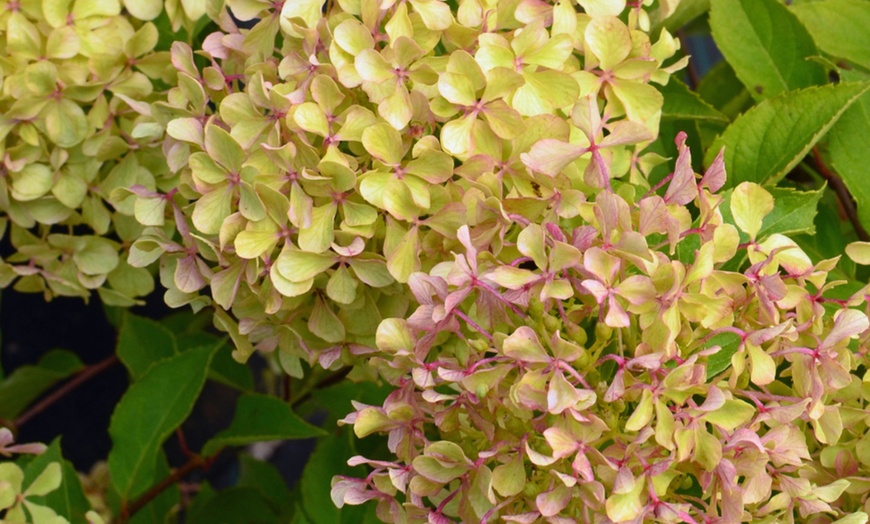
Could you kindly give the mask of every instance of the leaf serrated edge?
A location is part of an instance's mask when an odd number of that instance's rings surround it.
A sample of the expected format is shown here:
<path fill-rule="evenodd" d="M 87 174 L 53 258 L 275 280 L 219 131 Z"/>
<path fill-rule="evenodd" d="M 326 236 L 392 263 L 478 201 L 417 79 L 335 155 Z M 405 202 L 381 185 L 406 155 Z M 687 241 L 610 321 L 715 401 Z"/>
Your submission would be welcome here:
<path fill-rule="evenodd" d="M 780 170 L 761 182 L 761 185 L 768 186 L 774 185 L 796 166 L 810 151 L 816 144 L 830 129 L 848 108 L 859 98 L 870 89 L 870 81 L 866 82 L 851 82 L 836 84 L 829 84 L 822 86 L 814 86 L 802 89 L 789 91 L 765 100 L 754 106 L 734 120 L 723 132 L 719 134 L 707 150 L 704 159 L 704 166 L 708 168 L 721 148 L 725 146 L 723 137 L 733 128 L 745 118 L 749 118 L 759 111 L 765 109 L 770 105 L 796 93 L 803 93 L 846 86 L 863 85 L 863 88 L 850 98 L 840 109 L 818 132 L 813 135 L 807 145 L 790 161 Z"/>

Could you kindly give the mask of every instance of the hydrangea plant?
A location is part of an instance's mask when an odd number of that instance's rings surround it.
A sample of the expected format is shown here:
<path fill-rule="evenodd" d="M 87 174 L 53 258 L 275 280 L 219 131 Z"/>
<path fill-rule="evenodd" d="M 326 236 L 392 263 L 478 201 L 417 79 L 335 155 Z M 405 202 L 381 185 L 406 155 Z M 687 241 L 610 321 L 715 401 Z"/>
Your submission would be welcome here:
<path fill-rule="evenodd" d="M 330 497 L 337 507 L 368 504 L 382 522 L 806 522 L 866 524 L 870 510 L 868 289 L 831 249 L 798 235 L 811 231 L 821 191 L 807 191 L 800 177 L 820 176 L 864 204 L 848 142 L 863 123 L 846 111 L 867 101 L 868 81 L 857 53 L 829 42 L 823 28 L 810 33 L 813 2 L 790 9 L 773 0 L 713 0 L 709 24 L 732 69 L 713 69 L 713 88 L 697 87 L 722 113 L 674 78 L 689 64 L 669 30 L 706 11 L 709 3 L 672 0 L 401 0 L 263 0 L 44 2 L 18 0 L 7 3 L 0 22 L 3 35 L 2 212 L 14 252 L 2 262 L 2 283 L 20 290 L 87 297 L 93 289 L 109 305 L 133 305 L 159 280 L 167 305 L 212 313 L 215 327 L 231 339 L 234 359 L 265 358 L 276 373 L 299 379 L 302 404 L 325 376 L 389 386 L 385 399 L 335 406 L 367 452 L 345 457 L 358 474 L 334 476 Z M 167 333 L 165 354 L 124 337 L 151 329 L 125 316 L 118 352 L 135 382 L 116 410 L 101 509 L 126 522 L 161 493 L 161 445 L 189 413 L 206 377 L 239 386 L 217 363 L 216 348 Z M 221 448 L 260 440 L 319 436 L 281 401 L 245 393 L 232 425 L 191 456 L 190 469 L 207 466 Z M 757 67 L 743 57 L 764 51 L 763 15 L 792 29 L 795 46 L 774 45 L 774 63 Z M 187 386 L 167 403 L 161 423 L 136 434 L 129 429 L 155 396 L 183 377 Z M 831 11 L 847 7 L 868 16 L 860 0 L 823 0 Z M 867 242 L 848 247 L 852 261 L 870 263 Z M 853 201 L 841 197 L 839 204 L 865 238 Z M 798 187 L 783 184 L 810 152 L 816 163 L 791 178 Z M 712 92 L 716 85 L 738 85 L 734 97 Z M 826 154 L 842 170 L 842 179 L 828 172 Z M 691 156 L 690 145 L 707 151 L 703 163 Z M 830 150 L 820 150 L 820 138 L 831 130 Z M 183 30 L 189 41 L 161 36 Z M 846 80 L 827 85 L 827 71 Z M 385 445 L 365 447 L 375 434 Z"/>

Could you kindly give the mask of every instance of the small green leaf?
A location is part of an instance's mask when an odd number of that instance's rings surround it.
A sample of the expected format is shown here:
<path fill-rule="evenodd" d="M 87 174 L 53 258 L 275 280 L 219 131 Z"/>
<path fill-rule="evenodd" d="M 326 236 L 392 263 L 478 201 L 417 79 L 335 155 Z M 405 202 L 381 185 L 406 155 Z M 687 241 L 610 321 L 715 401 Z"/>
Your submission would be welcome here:
<path fill-rule="evenodd" d="M 741 339 L 736 333 L 726 332 L 717 335 L 709 339 L 705 346 L 709 348 L 715 346 L 719 346 L 720 350 L 707 358 L 707 380 L 710 380 L 727 369 L 731 366 L 731 357 L 739 350 Z"/>
<path fill-rule="evenodd" d="M 787 91 L 826 83 L 827 79 L 824 68 L 819 64 L 807 58 L 819 55 L 811 36 L 795 16 L 783 5 L 776 0 L 713 0 L 710 13 L 710 25 L 716 44 L 752 96 L 757 100 L 767 99 Z"/>
<path fill-rule="evenodd" d="M 145 491 L 153 482 L 157 457 L 165 440 L 188 416 L 204 383 L 215 348 L 211 347 L 200 347 L 163 360 L 153 366 L 135 383 L 129 388 L 116 407 L 108 429 L 114 445 L 108 455 L 108 463 L 112 485 L 122 500 L 128 500 Z"/>
<path fill-rule="evenodd" d="M 678 120 L 698 120 L 716 122 L 729 122 L 728 117 L 721 113 L 699 96 L 696 92 L 692 91 L 682 82 L 675 78 L 671 78 L 667 85 L 657 87 L 664 97 L 664 105 L 662 109 L 662 118 Z"/>
<path fill-rule="evenodd" d="M 207 456 L 212 454 L 224 446 L 241 446 L 262 441 L 303 439 L 321 436 L 325 434 L 323 430 L 311 425 L 295 414 L 290 406 L 284 401 L 272 396 L 256 394 L 246 394 L 239 397 L 231 426 L 217 434 L 204 445 L 202 453 Z"/>
<path fill-rule="evenodd" d="M 819 202 L 824 191 L 824 187 L 814 191 L 798 191 L 791 188 L 772 188 L 769 190 L 774 200 L 774 208 L 764 219 L 758 236 L 762 237 L 776 233 L 789 235 L 803 233 L 815 233 L 814 220 L 816 216 Z"/>
<path fill-rule="evenodd" d="M 84 365 L 74 353 L 65 350 L 55 349 L 45 354 L 36 365 L 26 365 L 17 368 L 0 381 L 0 396 L 3 400 L 0 404 L 0 418 L 13 420 L 45 391 L 58 382 L 83 369 Z"/>
<path fill-rule="evenodd" d="M 154 363 L 179 353 L 174 335 L 161 324 L 150 319 L 127 313 L 124 317 L 118 336 L 117 355 L 128 370 L 133 380 L 138 380 Z"/>
<path fill-rule="evenodd" d="M 727 186 L 732 188 L 744 180 L 764 185 L 774 184 L 794 168 L 858 97 L 870 88 L 870 83 L 845 83 L 794 91 L 762 102 L 739 117 L 718 137 L 707 151 L 704 164 L 709 165 L 722 147 L 725 146 L 725 161 L 729 174 Z"/>

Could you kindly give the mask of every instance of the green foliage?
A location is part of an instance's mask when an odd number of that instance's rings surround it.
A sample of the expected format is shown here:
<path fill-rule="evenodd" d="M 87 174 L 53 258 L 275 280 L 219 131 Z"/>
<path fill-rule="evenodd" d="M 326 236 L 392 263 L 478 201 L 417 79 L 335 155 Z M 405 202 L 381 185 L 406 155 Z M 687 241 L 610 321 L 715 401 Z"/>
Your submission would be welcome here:
<path fill-rule="evenodd" d="M 284 440 L 310 438 L 324 435 L 323 431 L 307 423 L 296 415 L 288 405 L 280 399 L 265 395 L 244 395 L 239 398 L 235 411 L 234 418 L 230 427 L 222 431 L 206 443 L 202 450 L 205 455 L 211 455 L 220 448 L 224 446 L 239 446 L 261 441 Z"/>
<path fill-rule="evenodd" d="M 735 185 L 743 181 L 747 181 L 765 185 L 773 185 L 795 168 L 839 118 L 870 86 L 864 83 L 832 85 L 790 92 L 768 100 L 763 101 L 736 119 L 714 143 L 704 159 L 709 163 L 721 147 L 725 146 L 725 162 L 737 175 L 729 178 L 729 185 Z"/>
<path fill-rule="evenodd" d="M 164 441 L 187 417 L 204 383 L 209 364 L 215 348 L 203 347 L 190 350 L 158 362 L 131 387 L 117 405 L 108 430 L 114 443 L 108 461 L 113 486 L 124 501 L 143 493 L 154 480 L 154 471 L 156 458 Z"/>
<path fill-rule="evenodd" d="M 0 418 L 10 420 L 15 418 L 49 388 L 83 368 L 83 364 L 77 355 L 69 351 L 54 349 L 42 356 L 36 365 L 27 365 L 19 367 L 0 381 L 0 395 L 3 399 L 0 409 Z"/>
<path fill-rule="evenodd" d="M 0 463 L 0 520 L 12 522 L 368 523 L 373 522 L 760 522 L 867 523 L 870 470 L 867 268 L 870 263 L 870 188 L 867 181 L 870 90 L 867 33 L 870 4 L 863 0 L 642 0 L 495 1 L 253 0 L 15 0 L 0 10 L 0 229 L 8 247 L 0 264 L 0 286 L 53 296 L 98 297 L 106 306 L 137 306 L 160 283 L 166 305 L 186 310 L 158 322 L 115 308 L 116 355 L 131 380 L 108 425 L 113 444 L 106 461 L 80 480 L 58 443 L 13 445 L 13 432 L 0 429 L 0 455 L 43 453 Z M 73 353 L 57 350 L 0 378 L 0 420 L 16 429 L 43 408 L 36 402 L 54 386 L 61 394 L 114 361 L 85 366 Z M 288 488 L 276 468 L 242 453 L 237 484 L 218 491 L 204 480 L 192 500 L 176 484 L 189 473 L 258 441 L 314 440 L 298 484 Z M 208 383 L 237 397 L 229 427 L 210 435 L 200 451 L 188 449 L 183 428 Z M 708 31 L 726 59 L 699 79 L 670 31 Z M 164 445 L 175 432 L 188 463 L 171 468 Z"/>

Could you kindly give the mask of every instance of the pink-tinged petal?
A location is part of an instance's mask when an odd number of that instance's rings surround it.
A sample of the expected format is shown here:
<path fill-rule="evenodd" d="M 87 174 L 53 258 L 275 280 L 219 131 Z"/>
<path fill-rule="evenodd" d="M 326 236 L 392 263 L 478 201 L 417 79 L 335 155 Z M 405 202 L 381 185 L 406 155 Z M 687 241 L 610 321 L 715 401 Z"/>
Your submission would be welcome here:
<path fill-rule="evenodd" d="M 629 145 L 654 140 L 655 136 L 651 132 L 646 126 L 626 120 L 622 120 L 610 127 L 610 134 L 603 139 L 599 144 L 600 147 L 612 147 L 622 145 Z"/>
<path fill-rule="evenodd" d="M 577 451 L 579 444 L 576 438 L 565 430 L 558 427 L 550 427 L 545 430 L 543 434 L 554 453 L 554 457 L 561 458 L 568 456 Z"/>
<path fill-rule="evenodd" d="M 645 236 L 654 233 L 666 233 L 669 220 L 664 200 L 659 195 L 652 195 L 643 199 L 639 202 L 640 212 L 640 218 L 638 226 L 638 231 Z"/>
<path fill-rule="evenodd" d="M 711 386 L 708 391 L 704 402 L 698 409 L 705 412 L 713 411 L 718 409 L 724 405 L 726 398 L 723 392 L 715 386 Z"/>
<path fill-rule="evenodd" d="M 679 152 L 674 173 L 665 195 L 664 200 L 670 204 L 685 205 L 694 200 L 698 193 L 695 179 L 695 175 L 691 165 L 691 154 L 688 147 L 685 145 L 686 135 L 683 131 L 677 135 L 676 141 Z"/>
<path fill-rule="evenodd" d="M 613 282 L 619 271 L 621 263 L 620 259 L 611 255 L 599 248 L 593 247 L 585 252 L 583 263 L 585 269 L 600 279 L 602 282 L 607 283 Z"/>
<path fill-rule="evenodd" d="M 613 379 L 604 396 L 605 402 L 614 402 L 623 396 L 624 392 L 624 369 L 620 367 L 617 371 Z"/>
<path fill-rule="evenodd" d="M 598 304 L 602 304 L 609 294 L 609 292 L 605 285 L 598 281 L 589 279 L 581 282 L 581 286 L 594 296 Z"/>
<path fill-rule="evenodd" d="M 618 302 L 612 294 L 608 300 L 608 311 L 605 318 L 605 325 L 615 328 L 630 327 L 630 318 L 624 308 Z"/>
<path fill-rule="evenodd" d="M 536 333 L 529 326 L 522 326 L 504 340 L 502 349 L 505 355 L 515 359 L 527 362 L 534 362 L 543 363 L 550 362 L 551 359 L 544 349 L 539 340 Z"/>
<path fill-rule="evenodd" d="M 561 414 L 564 410 L 576 406 L 579 400 L 579 395 L 576 389 L 564 376 L 561 371 L 557 371 L 554 375 L 550 382 L 547 397 L 548 411 L 553 414 Z"/>
<path fill-rule="evenodd" d="M 540 512 L 530 512 L 517 515 L 507 515 L 501 518 L 508 522 L 514 522 L 520 524 L 532 524 L 537 521 L 540 516 Z"/>
<path fill-rule="evenodd" d="M 582 478 L 585 482 L 592 482 L 594 479 L 594 474 L 592 466 L 587 456 L 583 452 L 579 452 L 576 456 L 572 464 L 572 467 L 576 474 Z"/>
<path fill-rule="evenodd" d="M 584 171 L 584 182 L 592 187 L 601 188 L 609 187 L 610 172 L 608 167 L 609 163 L 605 161 L 598 149 L 592 152 L 591 160 Z"/>
<path fill-rule="evenodd" d="M 563 485 L 558 485 L 557 487 L 549 491 L 539 494 L 536 498 L 536 505 L 539 512 L 545 517 L 551 517 L 556 515 L 566 507 L 570 501 L 573 493 L 572 489 Z"/>
<path fill-rule="evenodd" d="M 531 271 L 511 266 L 500 266 L 485 275 L 485 279 L 507 289 L 517 290 L 539 280 L 541 276 Z"/>
<path fill-rule="evenodd" d="M 823 341 L 821 348 L 828 349 L 834 347 L 840 342 L 846 339 L 851 338 L 867 330 L 870 326 L 870 322 L 865 314 L 857 310 L 849 309 L 844 309 L 836 316 L 833 327 Z"/>
<path fill-rule="evenodd" d="M 726 171 L 724 161 L 724 146 L 719 152 L 711 164 L 705 172 L 699 184 L 702 187 L 706 187 L 712 192 L 718 191 L 726 183 Z"/>
<path fill-rule="evenodd" d="M 521 154 L 521 158 L 524 164 L 531 170 L 545 174 L 549 176 L 556 176 L 567 166 L 589 150 L 587 147 L 575 145 L 554 139 L 543 139 L 534 144 L 529 152 Z"/>
<path fill-rule="evenodd" d="M 528 441 L 525 441 L 525 447 L 526 455 L 529 459 L 529 461 L 538 466 L 548 466 L 554 463 L 557 459 L 553 457 L 548 456 L 536 451 L 530 447 Z"/>
<path fill-rule="evenodd" d="M 631 304 L 636 306 L 651 302 L 656 296 L 656 289 L 649 277 L 642 275 L 634 275 L 619 283 L 616 289 L 616 293 L 627 300 Z"/>

